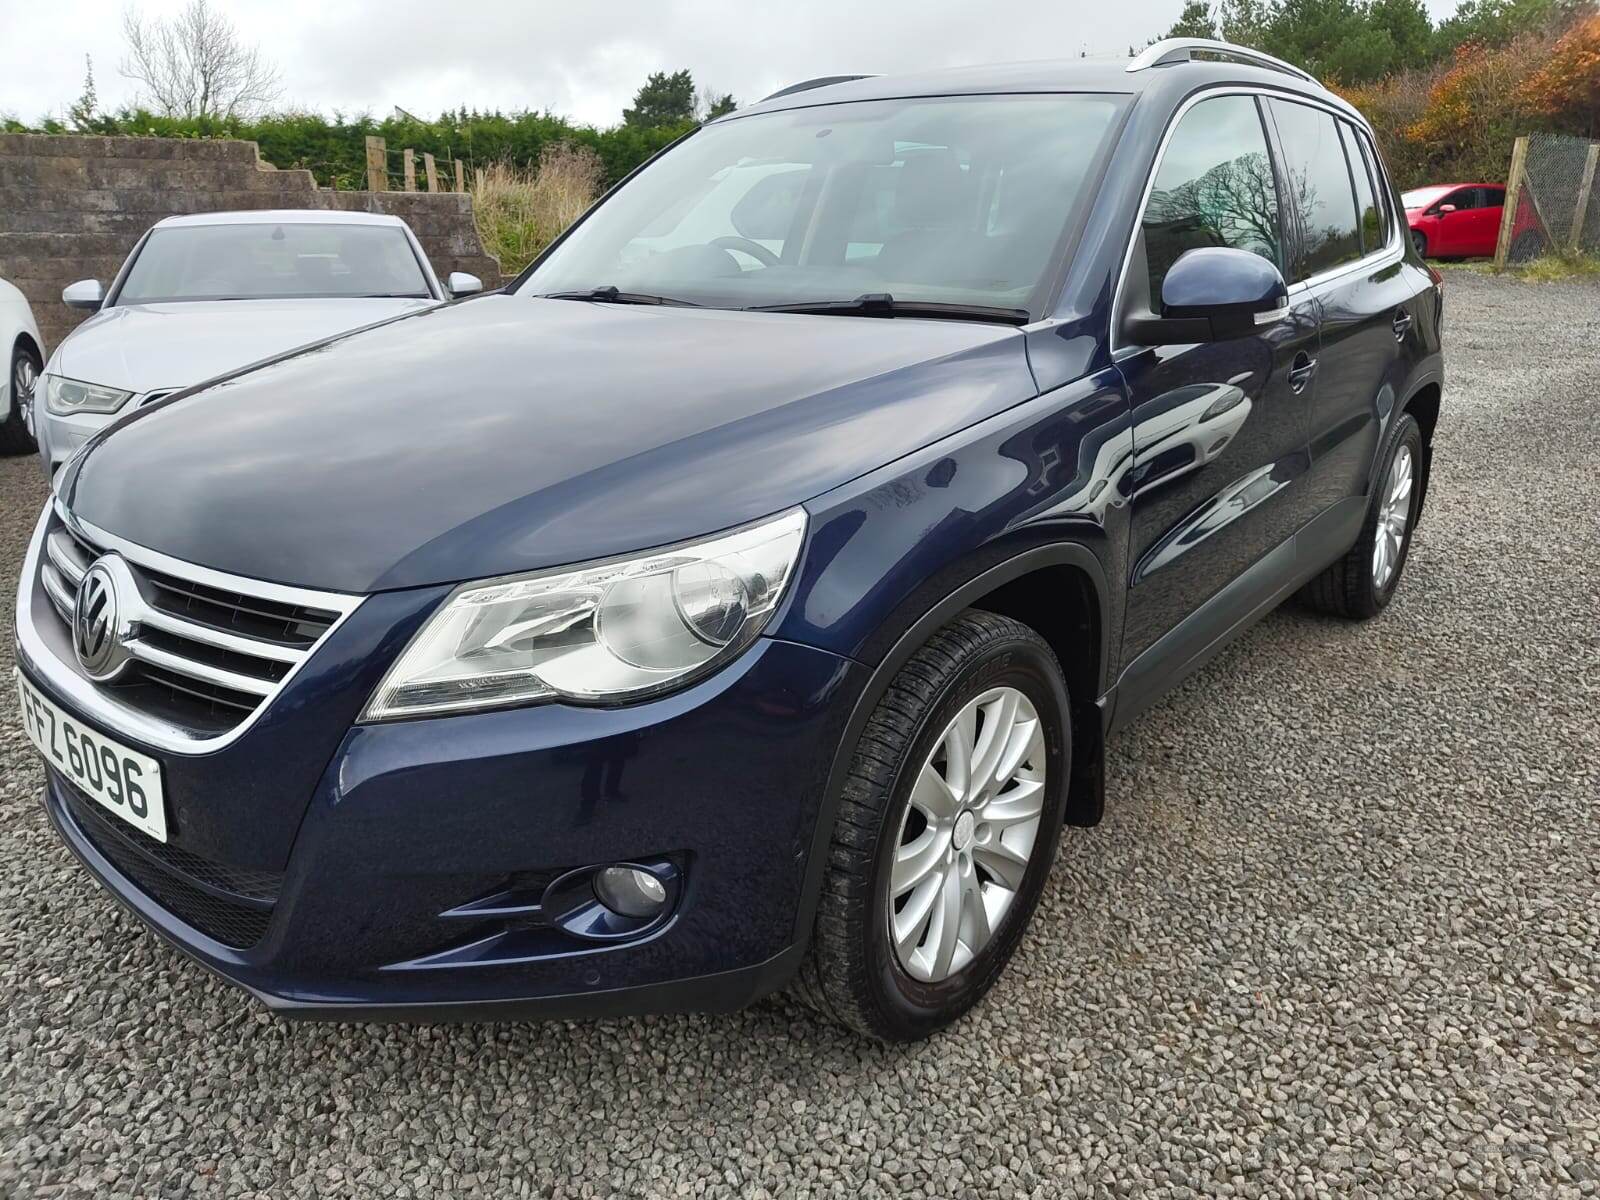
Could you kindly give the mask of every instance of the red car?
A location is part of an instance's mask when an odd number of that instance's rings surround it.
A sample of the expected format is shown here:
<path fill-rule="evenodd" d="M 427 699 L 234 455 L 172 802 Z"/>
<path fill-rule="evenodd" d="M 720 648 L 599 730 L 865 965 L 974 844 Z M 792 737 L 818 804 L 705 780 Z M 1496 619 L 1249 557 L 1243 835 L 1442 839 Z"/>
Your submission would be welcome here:
<path fill-rule="evenodd" d="M 1412 239 L 1419 253 L 1426 257 L 1469 257 L 1494 255 L 1502 218 L 1505 188 L 1502 184 L 1443 184 L 1424 187 L 1402 193 L 1402 200 Z"/>

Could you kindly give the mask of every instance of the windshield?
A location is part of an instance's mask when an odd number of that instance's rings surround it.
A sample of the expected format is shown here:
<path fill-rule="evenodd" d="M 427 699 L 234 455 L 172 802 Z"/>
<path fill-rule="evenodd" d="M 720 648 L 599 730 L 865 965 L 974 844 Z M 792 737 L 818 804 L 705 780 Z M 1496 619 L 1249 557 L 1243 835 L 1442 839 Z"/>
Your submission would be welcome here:
<path fill-rule="evenodd" d="M 577 227 L 518 288 L 520 294 L 542 295 L 607 288 L 717 307 L 748 307 L 829 302 L 888 295 L 897 303 L 925 303 L 1027 309 L 1078 203 L 1122 100 L 1114 97 L 1060 94 L 886 100 L 827 105 L 743 118 L 709 126 L 652 164 Z"/>
<path fill-rule="evenodd" d="M 1404 192 L 1401 197 L 1404 209 L 1410 210 L 1425 207 L 1444 196 L 1453 190 L 1453 186 L 1431 186 Z"/>
<path fill-rule="evenodd" d="M 421 267 L 403 230 L 395 226 L 287 223 L 249 223 L 168 227 L 153 230 L 134 262 L 116 297 L 117 304 L 277 298 L 429 297 L 430 293 Z"/>

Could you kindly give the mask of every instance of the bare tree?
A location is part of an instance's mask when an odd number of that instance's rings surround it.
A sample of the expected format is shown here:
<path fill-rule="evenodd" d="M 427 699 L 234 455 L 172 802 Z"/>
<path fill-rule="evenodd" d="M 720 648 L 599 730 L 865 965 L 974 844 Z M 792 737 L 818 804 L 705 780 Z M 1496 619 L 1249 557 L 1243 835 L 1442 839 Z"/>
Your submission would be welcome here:
<path fill-rule="evenodd" d="M 151 104 L 167 116 L 224 118 L 248 115 L 268 105 L 281 92 L 277 69 L 261 56 L 259 48 L 245 44 L 227 18 L 213 11 L 207 0 L 193 0 L 172 19 L 158 18 L 147 23 L 136 8 L 126 10 L 123 25 L 129 52 L 121 64 L 121 74 L 142 84 Z"/>

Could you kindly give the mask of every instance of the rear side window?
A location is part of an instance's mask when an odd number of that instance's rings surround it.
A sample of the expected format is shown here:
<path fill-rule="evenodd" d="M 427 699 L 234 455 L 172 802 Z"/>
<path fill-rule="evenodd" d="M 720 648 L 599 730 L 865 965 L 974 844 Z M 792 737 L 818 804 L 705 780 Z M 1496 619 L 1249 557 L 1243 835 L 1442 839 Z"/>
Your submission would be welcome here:
<path fill-rule="evenodd" d="M 1283 269 L 1278 190 L 1256 99 L 1249 96 L 1225 96 L 1199 102 L 1184 115 L 1173 133 L 1156 174 L 1142 224 L 1152 302 L 1158 305 L 1165 274 L 1184 252 L 1199 247 L 1225 246 L 1255 252 Z"/>
<path fill-rule="evenodd" d="M 1387 245 L 1393 234 L 1395 222 L 1390 189 L 1371 139 L 1363 132 L 1358 132 L 1358 139 L 1368 171 L 1377 189 L 1380 213 L 1382 244 Z"/>
<path fill-rule="evenodd" d="M 1360 222 L 1362 245 L 1365 253 L 1372 254 L 1387 242 L 1380 210 L 1373 184 L 1356 139 L 1355 131 L 1347 122 L 1339 121 L 1338 126 L 1355 188 L 1356 201 Z"/>
<path fill-rule="evenodd" d="M 1299 218 L 1300 242 L 1298 261 L 1291 282 L 1303 280 L 1362 257 L 1362 248 L 1351 178 L 1334 118 L 1328 111 L 1293 102 L 1274 99 L 1268 101 L 1277 125 L 1284 156 L 1285 172 Z"/>

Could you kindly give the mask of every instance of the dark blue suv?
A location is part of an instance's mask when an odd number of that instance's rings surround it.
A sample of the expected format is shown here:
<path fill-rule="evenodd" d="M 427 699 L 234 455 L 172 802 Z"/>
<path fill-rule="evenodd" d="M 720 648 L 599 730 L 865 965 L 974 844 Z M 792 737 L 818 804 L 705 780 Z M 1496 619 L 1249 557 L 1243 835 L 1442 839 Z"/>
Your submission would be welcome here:
<path fill-rule="evenodd" d="M 1103 739 L 1288 596 L 1351 619 L 1375 616 L 1393 596 L 1424 499 L 1441 384 L 1439 283 L 1417 257 L 1365 121 L 1296 68 L 1221 44 L 1173 41 L 1127 62 L 1040 64 L 803 84 L 696 131 L 626 179 L 504 292 L 435 308 L 261 364 L 143 409 L 98 436 L 58 475 L 20 579 L 16 629 L 24 726 L 48 759 L 47 810 L 68 845 L 113 893 L 172 943 L 287 1016 L 425 1018 L 730 1009 L 786 985 L 852 1027 L 887 1040 L 920 1037 L 959 1016 L 992 985 L 1024 933 L 1062 831 L 1101 818 Z"/>

